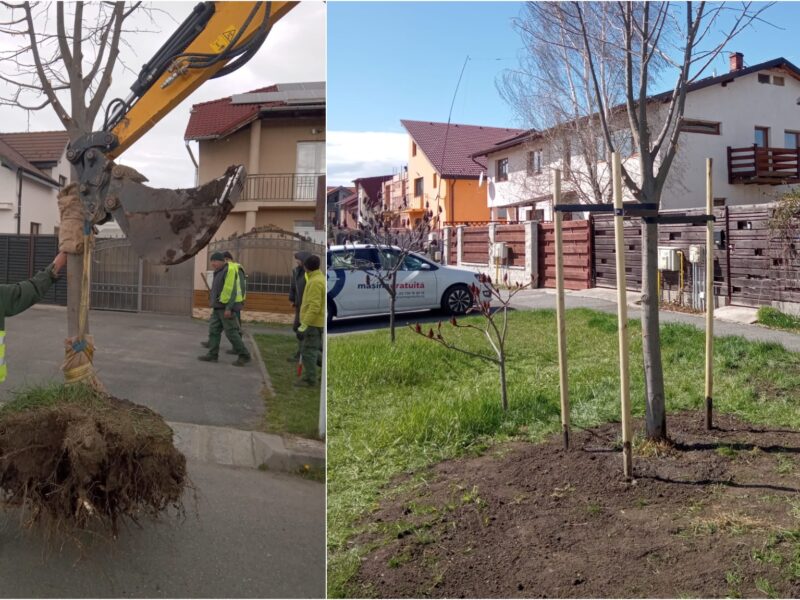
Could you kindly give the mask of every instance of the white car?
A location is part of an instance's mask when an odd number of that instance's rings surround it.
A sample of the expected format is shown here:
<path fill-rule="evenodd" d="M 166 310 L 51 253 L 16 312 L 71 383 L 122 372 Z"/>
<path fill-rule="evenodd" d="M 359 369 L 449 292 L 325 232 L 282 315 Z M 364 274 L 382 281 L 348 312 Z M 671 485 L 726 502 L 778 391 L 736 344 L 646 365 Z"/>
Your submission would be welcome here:
<path fill-rule="evenodd" d="M 363 244 L 330 246 L 327 253 L 327 301 L 328 319 L 383 314 L 389 313 L 389 294 L 369 271 L 375 265 L 395 264 L 400 252 L 397 247 L 379 247 Z M 465 314 L 474 304 L 471 285 L 478 286 L 483 300 L 490 301 L 491 295 L 487 287 L 480 283 L 478 274 L 467 270 L 440 265 L 419 254 L 412 252 L 405 257 L 402 267 L 397 271 L 397 287 L 396 312 L 441 309 L 451 314 Z"/>

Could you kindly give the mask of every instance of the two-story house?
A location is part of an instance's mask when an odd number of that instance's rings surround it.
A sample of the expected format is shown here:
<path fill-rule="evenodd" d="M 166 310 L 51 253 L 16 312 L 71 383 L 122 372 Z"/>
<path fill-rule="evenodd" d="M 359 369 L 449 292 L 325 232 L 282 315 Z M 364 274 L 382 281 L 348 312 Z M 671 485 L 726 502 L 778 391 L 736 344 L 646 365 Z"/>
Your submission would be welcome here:
<path fill-rule="evenodd" d="M 692 82 L 688 89 L 677 153 L 666 180 L 661 202 L 663 210 L 705 206 L 705 160 L 713 158 L 713 188 L 715 205 L 739 205 L 773 201 L 800 181 L 800 70 L 783 57 L 744 68 L 742 54 L 732 52 L 728 72 Z M 552 169 L 582 169 L 580 157 L 553 146 L 554 136 L 532 130 L 484 148 L 475 155 L 487 161 L 488 205 L 494 218 L 552 220 Z M 638 162 L 623 121 L 617 133 L 624 163 L 635 178 Z M 651 96 L 647 110 L 657 123 L 671 92 Z M 600 187 L 607 190 L 610 173 L 606 159 L 598 161 L 597 170 Z M 564 190 L 566 194 L 589 196 L 588 189 L 579 195 L 566 184 Z M 625 200 L 633 200 L 626 189 Z"/>
<path fill-rule="evenodd" d="M 358 221 L 363 221 L 379 212 L 383 212 L 383 184 L 392 179 L 392 175 L 364 177 L 353 180 L 356 195 L 355 204 L 356 222 L 352 225 L 357 226 Z"/>
<path fill-rule="evenodd" d="M 432 211 L 438 227 L 450 224 L 469 222 L 482 222 L 490 220 L 490 212 L 487 202 L 487 191 L 481 180 L 481 173 L 487 171 L 485 158 L 472 156 L 478 151 L 524 132 L 514 129 L 406 120 L 401 120 L 409 135 L 408 172 L 408 202 L 403 211 L 403 220 L 412 227 L 422 216 L 426 210 Z"/>
<path fill-rule="evenodd" d="M 197 164 L 199 185 L 220 176 L 232 164 L 244 164 L 248 174 L 244 192 L 215 235 L 214 240 L 225 239 L 236 234 L 243 234 L 259 227 L 272 226 L 309 237 L 320 243 L 325 243 L 324 221 L 325 207 L 325 122 L 326 94 L 324 81 L 274 85 L 193 106 L 185 134 L 185 140 L 199 142 Z M 197 254 L 195 262 L 195 290 L 203 290 L 202 273 L 207 269 L 207 249 Z"/>
<path fill-rule="evenodd" d="M 57 191 L 67 183 L 70 173 L 70 165 L 65 156 L 69 139 L 65 131 L 0 133 L 0 189 L 4 192 L 0 200 L 0 233 L 32 234 L 57 233 L 60 217 L 57 202 Z"/>
<path fill-rule="evenodd" d="M 340 204 L 346 199 L 353 195 L 355 191 L 353 187 L 337 186 L 327 186 L 326 199 L 327 221 L 329 225 L 335 226 L 339 224 L 339 218 Z"/>

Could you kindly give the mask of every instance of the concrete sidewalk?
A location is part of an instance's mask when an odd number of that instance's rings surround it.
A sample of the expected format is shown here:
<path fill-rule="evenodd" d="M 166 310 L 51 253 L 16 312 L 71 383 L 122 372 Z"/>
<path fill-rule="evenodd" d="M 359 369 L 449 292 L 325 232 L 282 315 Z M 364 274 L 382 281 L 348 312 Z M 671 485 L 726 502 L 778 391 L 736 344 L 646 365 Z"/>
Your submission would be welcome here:
<path fill-rule="evenodd" d="M 168 421 L 248 429 L 254 428 L 263 416 L 264 406 L 261 392 L 264 384 L 259 367 L 254 363 L 242 368 L 231 366 L 235 357 L 224 353 L 230 344 L 223 338 L 219 363 L 206 363 L 196 360 L 205 351 L 199 343 L 207 338 L 208 323 L 179 316 L 103 311 L 90 311 L 90 325 L 96 345 L 95 365 L 103 381 L 114 395 L 153 408 Z M 27 385 L 61 381 L 60 365 L 63 360 L 63 341 L 66 336 L 66 313 L 64 308 L 40 305 L 6 320 L 8 379 L 0 388 L 0 402 L 10 399 L 11 390 Z"/>
<path fill-rule="evenodd" d="M 800 335 L 784 331 L 769 329 L 758 325 L 750 324 L 755 310 L 742 307 L 726 307 L 715 310 L 714 333 L 715 337 L 730 336 L 741 336 L 750 340 L 777 343 L 792 351 L 800 352 Z M 593 288 L 589 290 L 573 291 L 565 291 L 565 308 L 586 308 L 616 314 L 616 289 Z M 517 310 L 556 309 L 555 289 L 536 289 L 519 291 L 510 305 Z M 675 322 L 689 324 L 701 329 L 705 329 L 705 316 L 661 310 L 660 319 L 662 323 Z M 628 291 L 627 298 L 629 308 L 628 312 L 629 318 L 641 319 L 641 308 L 637 303 L 640 299 L 640 294 Z"/>

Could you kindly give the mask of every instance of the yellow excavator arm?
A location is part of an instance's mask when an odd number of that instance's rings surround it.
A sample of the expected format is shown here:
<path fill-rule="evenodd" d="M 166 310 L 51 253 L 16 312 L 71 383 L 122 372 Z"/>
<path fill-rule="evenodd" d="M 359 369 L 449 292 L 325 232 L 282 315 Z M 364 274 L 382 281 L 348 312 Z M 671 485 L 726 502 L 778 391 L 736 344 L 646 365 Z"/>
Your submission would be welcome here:
<path fill-rule="evenodd" d="M 114 100 L 107 106 L 102 130 L 86 135 L 71 143 L 66 155 L 78 173 L 78 192 L 84 207 L 87 226 L 115 219 L 139 255 L 161 264 L 177 264 L 193 256 L 209 242 L 233 206 L 243 189 L 246 173 L 242 165 L 233 165 L 219 178 L 197 188 L 183 189 L 154 189 L 142 184 L 147 179 L 131 169 L 116 165 L 113 161 L 208 79 L 223 76 L 239 68 L 256 54 L 274 24 L 291 10 L 298 2 L 204 2 L 199 4 L 150 61 L 144 65 L 127 98 Z"/>

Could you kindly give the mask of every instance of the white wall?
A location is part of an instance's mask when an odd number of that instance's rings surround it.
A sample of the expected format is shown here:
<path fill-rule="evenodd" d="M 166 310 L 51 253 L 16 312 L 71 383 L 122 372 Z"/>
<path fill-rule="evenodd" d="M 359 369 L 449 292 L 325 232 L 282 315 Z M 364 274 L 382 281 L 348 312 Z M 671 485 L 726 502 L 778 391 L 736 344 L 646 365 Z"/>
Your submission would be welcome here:
<path fill-rule="evenodd" d="M 705 161 L 707 157 L 713 158 L 713 195 L 717 198 L 725 198 L 728 205 L 754 204 L 776 200 L 793 186 L 728 184 L 727 147 L 745 147 L 754 144 L 754 126 L 770 127 L 770 147 L 784 147 L 784 130 L 800 131 L 800 107 L 797 103 L 800 92 L 800 83 L 782 70 L 760 71 L 784 77 L 785 86 L 759 83 L 757 72 L 738 78 L 723 87 L 719 84 L 687 94 L 685 117 L 720 122 L 720 136 L 682 132 L 677 154 L 666 183 L 662 203 L 666 209 L 705 206 Z"/>
<path fill-rule="evenodd" d="M 57 189 L 53 187 L 32 179 L 27 176 L 23 176 L 22 195 L 22 216 L 20 226 L 20 233 L 25 234 L 30 233 L 31 222 L 40 223 L 39 233 L 44 234 L 53 234 L 59 222 L 59 213 L 57 203 Z M 0 233 L 11 234 L 17 233 L 17 194 L 18 186 L 16 172 L 6 167 L 0 167 L 0 188 L 3 192 L 0 202 Z"/>

